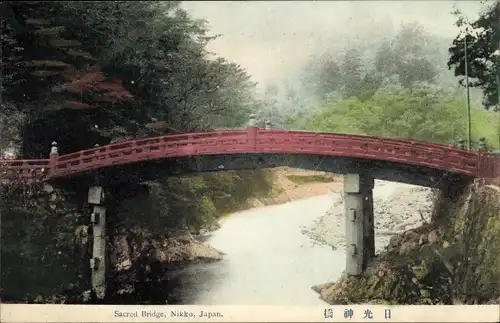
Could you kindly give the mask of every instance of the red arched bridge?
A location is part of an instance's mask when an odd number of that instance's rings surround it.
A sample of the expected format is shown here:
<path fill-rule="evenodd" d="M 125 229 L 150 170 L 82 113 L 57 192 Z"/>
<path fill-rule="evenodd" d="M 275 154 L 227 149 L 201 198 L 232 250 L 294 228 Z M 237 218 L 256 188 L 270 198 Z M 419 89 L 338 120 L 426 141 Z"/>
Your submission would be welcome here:
<path fill-rule="evenodd" d="M 0 182 L 22 182 L 26 181 L 68 179 L 75 182 L 75 177 L 105 172 L 106 180 L 102 186 L 97 184 L 89 187 L 87 203 L 94 205 L 91 217 L 93 237 L 93 254 L 90 262 L 92 287 L 98 298 L 104 298 L 106 289 L 106 203 L 104 198 L 107 185 L 111 186 L 114 179 L 126 177 L 129 182 L 131 174 L 141 174 L 141 178 L 149 176 L 156 177 L 163 169 L 170 173 L 193 171 L 208 171 L 272 167 L 284 165 L 328 171 L 344 174 L 344 203 L 346 220 L 346 274 L 359 276 L 375 253 L 373 191 L 375 178 L 429 186 L 454 185 L 457 181 L 479 178 L 492 178 L 500 176 L 500 156 L 495 157 L 484 150 L 470 151 L 448 146 L 413 141 L 353 135 L 265 129 L 250 126 L 246 129 L 180 134 L 118 142 L 104 146 L 72 153 L 59 155 L 56 145 L 52 147 L 49 159 L 33 160 L 0 160 Z M 124 171 L 130 175 L 122 177 Z"/>
<path fill-rule="evenodd" d="M 44 180 L 68 177 L 97 170 L 153 161 L 199 156 L 226 156 L 226 161 L 217 160 L 218 169 L 235 169 L 239 167 L 223 167 L 231 156 L 242 156 L 247 160 L 254 156 L 276 156 L 280 155 L 320 157 L 333 157 L 337 162 L 327 162 L 323 164 L 341 164 L 338 158 L 350 160 L 363 167 L 379 163 L 378 169 L 387 168 L 389 173 L 395 173 L 404 168 L 409 175 L 415 175 L 418 169 L 424 169 L 470 178 L 492 178 L 500 176 L 500 157 L 494 156 L 483 150 L 471 151 L 449 146 L 409 140 L 400 140 L 377 137 L 341 134 L 267 129 L 249 127 L 245 129 L 179 134 L 118 142 L 73 153 L 58 155 L 57 147 L 53 147 L 49 159 L 15 160 L 0 160 L 0 177 L 9 181 L 18 181 L 35 179 Z M 258 165 L 247 165 L 246 168 L 256 168 Z M 318 169 L 317 162 L 314 167 Z"/>

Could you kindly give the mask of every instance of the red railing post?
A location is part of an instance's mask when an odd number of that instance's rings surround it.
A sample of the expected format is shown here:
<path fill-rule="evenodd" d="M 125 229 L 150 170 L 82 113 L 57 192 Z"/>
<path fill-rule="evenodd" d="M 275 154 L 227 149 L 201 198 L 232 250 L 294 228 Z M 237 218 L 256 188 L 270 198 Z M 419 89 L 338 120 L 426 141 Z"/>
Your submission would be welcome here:
<path fill-rule="evenodd" d="M 493 155 L 489 157 L 492 171 L 493 178 L 500 178 L 500 156 L 495 156 Z"/>
<path fill-rule="evenodd" d="M 481 164 L 481 177 L 488 178 L 493 178 L 494 172 L 493 166 L 494 166 L 491 162 L 491 160 L 489 156 L 485 154 L 481 159 L 482 159 Z"/>
<path fill-rule="evenodd" d="M 255 115 L 251 113 L 249 122 L 247 128 L 247 132 L 249 148 L 252 152 L 256 152 L 257 147 L 257 143 L 256 139 L 258 130 L 258 128 L 256 125 Z"/>
<path fill-rule="evenodd" d="M 59 156 L 57 145 L 56 141 L 52 142 L 51 147 L 49 159 L 49 176 L 51 176 L 55 174 L 57 167 L 58 160 Z"/>
<path fill-rule="evenodd" d="M 500 176 L 500 155 L 497 155 L 493 153 L 489 153 L 484 155 L 484 163 L 486 164 L 484 168 L 488 178 L 494 178 L 492 179 L 499 178 Z"/>
<path fill-rule="evenodd" d="M 187 136 L 187 140 L 188 142 L 186 146 L 186 148 L 187 152 L 191 155 L 195 153 L 195 149 L 193 147 L 193 139 L 194 139 L 192 134 L 188 134 Z"/>

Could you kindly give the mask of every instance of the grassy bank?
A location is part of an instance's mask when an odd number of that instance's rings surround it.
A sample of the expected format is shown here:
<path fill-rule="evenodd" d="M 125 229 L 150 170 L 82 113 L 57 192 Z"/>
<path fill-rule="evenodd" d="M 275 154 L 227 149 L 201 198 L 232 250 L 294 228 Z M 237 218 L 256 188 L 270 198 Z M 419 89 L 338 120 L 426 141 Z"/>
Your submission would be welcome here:
<path fill-rule="evenodd" d="M 328 183 L 333 181 L 334 179 L 333 175 L 287 175 L 287 178 L 291 181 L 299 185 L 307 184 L 312 183 Z"/>

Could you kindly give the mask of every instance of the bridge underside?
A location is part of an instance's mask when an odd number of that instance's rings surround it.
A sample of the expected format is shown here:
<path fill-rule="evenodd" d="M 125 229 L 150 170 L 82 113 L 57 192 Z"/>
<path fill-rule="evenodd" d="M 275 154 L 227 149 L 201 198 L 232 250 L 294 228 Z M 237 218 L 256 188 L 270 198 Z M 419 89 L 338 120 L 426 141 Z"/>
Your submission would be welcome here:
<path fill-rule="evenodd" d="M 343 174 L 350 174 L 344 177 L 344 205 L 346 221 L 346 275 L 360 275 L 375 254 L 375 245 L 373 199 L 374 179 L 379 179 L 437 188 L 464 183 L 472 179 L 440 170 L 395 163 L 351 158 L 298 154 L 232 154 L 230 155 L 211 155 L 152 160 L 141 163 L 133 163 L 100 168 L 96 171 L 90 171 L 54 179 L 62 185 L 77 186 L 73 189 L 91 186 L 88 192 L 88 203 L 93 204 L 93 211 L 91 218 L 93 237 L 93 251 L 90 263 L 92 270 L 92 287 L 97 297 L 104 298 L 106 287 L 106 228 L 107 206 L 112 211 L 117 200 L 112 198 L 107 203 L 103 199 L 108 191 L 111 197 L 117 197 L 113 193 L 124 191 L 131 194 L 137 194 L 141 182 L 166 176 L 192 173 L 270 168 L 284 166 Z"/>
<path fill-rule="evenodd" d="M 149 162 L 108 167 L 99 169 L 100 175 L 113 183 L 130 182 L 132 178 L 139 180 L 151 180 L 167 174 L 183 174 L 190 173 L 271 168 L 285 166 L 304 169 L 330 172 L 339 174 L 360 173 L 367 173 L 376 179 L 405 183 L 429 187 L 437 187 L 450 185 L 454 182 L 470 181 L 472 178 L 436 169 L 389 162 L 341 157 L 289 154 L 234 154 L 230 155 L 216 155 L 194 156 L 172 159 L 147 161 Z M 78 175 L 88 177 L 96 174 L 91 172 Z"/>

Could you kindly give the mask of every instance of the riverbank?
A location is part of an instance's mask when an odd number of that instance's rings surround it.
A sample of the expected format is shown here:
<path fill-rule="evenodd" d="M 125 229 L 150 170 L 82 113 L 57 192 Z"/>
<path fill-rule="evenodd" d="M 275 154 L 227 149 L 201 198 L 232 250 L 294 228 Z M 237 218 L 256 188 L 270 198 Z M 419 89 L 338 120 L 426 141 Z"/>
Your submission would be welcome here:
<path fill-rule="evenodd" d="M 430 221 L 432 210 L 434 191 L 428 188 L 393 182 L 382 181 L 376 180 L 373 192 L 374 202 L 374 212 L 376 247 L 376 253 L 382 251 L 389 243 L 390 239 L 396 235 L 408 230 L 418 227 Z M 318 219 L 313 227 L 309 228 L 304 228 L 304 232 L 309 235 L 312 239 L 336 249 L 344 250 L 345 246 L 345 213 L 341 195 L 340 198 L 330 209 L 325 215 Z"/>
<path fill-rule="evenodd" d="M 227 247 L 221 249 L 215 248 L 211 245 L 213 241 L 212 236 L 220 234 L 219 230 L 222 223 L 229 221 L 237 221 L 233 216 L 243 216 L 238 213 L 231 216 L 220 218 L 215 223 L 207 223 L 196 235 L 188 232 L 179 232 L 164 238 L 159 237 L 153 238 L 143 237 L 143 232 L 136 231 L 118 232 L 113 233 L 111 261 L 111 269 L 114 274 L 114 294 L 117 295 L 120 303 L 126 302 L 135 294 L 145 289 L 150 290 L 158 290 L 149 294 L 170 294 L 165 291 L 172 282 L 171 274 L 188 269 L 200 263 L 207 264 L 223 260 Z M 328 194 L 341 189 L 342 184 L 340 176 L 323 172 L 299 170 L 286 167 L 271 169 L 273 184 L 272 193 L 268 197 L 250 199 L 246 208 L 242 212 L 250 214 L 265 206 L 276 207 L 284 203 L 309 197 Z M 154 269 L 159 262 L 164 272 L 158 283 L 154 284 Z M 134 283 L 138 275 L 147 287 L 138 286 Z M 239 243 L 248 243 L 244 240 Z"/>
<path fill-rule="evenodd" d="M 225 253 L 205 242 L 211 233 L 219 229 L 221 224 L 231 217 L 224 217 L 213 223 L 208 223 L 200 230 L 196 234 L 187 232 L 178 232 L 167 237 L 145 237 L 142 232 L 132 230 L 115 232 L 112 239 L 111 269 L 114 274 L 113 282 L 116 282 L 114 289 L 116 294 L 122 295 L 135 293 L 136 288 L 133 283 L 139 267 L 144 266 L 145 276 L 150 275 L 154 263 L 161 263 L 161 267 L 165 270 L 170 271 L 189 265 L 200 263 L 209 263 L 223 260 Z M 273 190 L 269 197 L 248 199 L 246 210 L 250 210 L 264 206 L 277 205 L 296 200 L 325 194 L 340 190 L 342 186 L 341 176 L 324 172 L 300 170 L 286 167 L 271 169 L 273 184 Z"/>
<path fill-rule="evenodd" d="M 384 207 L 379 205 L 376 214 L 385 225 L 392 228 L 390 240 L 380 241 L 378 247 L 379 255 L 369 263 L 367 268 L 360 277 L 342 277 L 336 282 L 323 284 L 311 287 L 319 295 L 321 299 L 330 304 L 351 304 L 355 303 L 394 304 L 495 304 L 500 303 L 500 259 L 496 246 L 500 246 L 500 227 L 498 219 L 500 212 L 500 191 L 499 182 L 486 183 L 479 180 L 465 188 L 451 187 L 436 198 L 436 205 L 429 211 L 430 202 L 424 189 L 407 189 L 394 200 L 392 208 L 400 211 L 402 215 L 398 220 L 391 219 Z M 318 239 L 327 240 L 327 230 L 320 230 L 321 226 L 327 225 L 341 227 L 341 221 L 335 216 L 336 212 L 329 212 L 312 228 L 310 234 Z M 342 238 L 330 238 L 329 242 L 342 247 Z M 409 203 L 405 211 L 402 207 L 405 200 Z M 407 200 L 410 196 L 414 201 Z"/>
<path fill-rule="evenodd" d="M 325 172 L 299 169 L 287 167 L 279 167 L 272 169 L 273 182 L 274 186 L 270 196 L 263 198 L 253 198 L 248 201 L 248 208 L 260 207 L 264 206 L 281 204 L 300 199 L 312 197 L 341 191 L 343 186 L 341 175 Z"/>
<path fill-rule="evenodd" d="M 406 304 L 442 304 L 457 303 L 453 290 L 465 286 L 462 290 L 470 294 L 468 303 L 485 303 L 486 299 L 478 297 L 472 301 L 473 285 L 492 296 L 498 288 L 487 277 L 494 277 L 496 268 L 494 252 L 487 253 L 485 242 L 496 242 L 498 235 L 491 235 L 492 231 L 474 230 L 484 224 L 492 225 L 492 221 L 469 221 L 479 219 L 469 215 L 465 217 L 449 215 L 476 212 L 498 196 L 486 191 L 499 192 L 498 186 L 486 186 L 474 188 L 468 194 L 460 195 L 468 210 L 457 209 L 457 193 L 451 191 L 444 194 L 448 202 L 437 206 L 441 210 L 448 210 L 448 214 L 435 217 L 435 210 L 429 211 L 431 190 L 415 186 L 377 181 L 374 194 L 377 205 L 375 212 L 378 217 L 377 231 L 388 233 L 383 238 L 390 242 L 384 247 L 382 240 L 377 238 L 378 257 L 373 260 L 365 273 L 359 278 L 342 278 L 342 272 L 345 267 L 345 255 L 342 249 L 342 223 L 340 214 L 342 201 L 340 194 L 332 193 L 273 206 L 262 207 L 240 212 L 228 218 L 222 227 L 207 242 L 227 254 L 223 261 L 186 267 L 169 273 L 179 285 L 171 294 L 181 304 L 215 305 L 226 304 L 271 304 L 290 305 L 321 304 L 314 301 L 335 304 L 363 303 Z M 484 245 L 473 250 L 468 264 L 457 258 L 457 251 L 464 250 L 464 246 L 456 245 L 467 232 L 475 234 L 474 239 Z M 340 250 L 332 251 L 324 240 L 321 246 L 311 243 L 309 236 L 321 233 L 340 233 L 329 241 L 329 246 L 334 245 Z M 488 274 L 475 279 L 471 274 L 474 268 L 489 270 Z M 466 274 L 454 279 L 450 272 L 461 271 L 463 266 Z M 320 227 L 328 224 L 333 231 L 318 231 Z M 488 209 L 490 215 L 498 214 L 498 209 Z M 301 232 L 300 227 L 311 229 L 305 235 Z M 323 281 L 337 281 L 333 283 L 321 284 Z M 443 228 L 453 228 L 452 234 Z M 486 240 L 477 240 L 484 235 Z M 474 255 L 482 255 L 475 260 Z"/>
<path fill-rule="evenodd" d="M 150 182 L 124 181 L 119 185 L 110 184 L 106 185 L 106 233 L 108 237 L 107 252 L 111 258 L 107 273 L 112 291 L 129 290 L 120 286 L 122 280 L 114 284 L 114 277 L 126 277 L 134 271 L 144 259 L 150 244 L 167 244 L 163 252 L 171 263 L 189 263 L 221 258 L 217 252 L 196 242 L 185 244 L 177 240 L 176 236 L 194 232 L 201 227 L 214 225 L 220 214 L 243 207 L 247 199 L 252 196 L 268 196 L 272 186 L 268 170 L 247 170 L 236 172 L 205 173 L 174 176 L 159 173 L 155 180 Z M 45 182 L 20 183 L 0 187 L 0 213 L 2 213 L 1 248 L 2 267 L 0 274 L 3 283 L 0 289 L 0 298 L 17 302 L 57 303 L 58 294 L 84 294 L 91 290 L 89 260 L 92 255 L 92 226 L 89 215 L 93 210 L 86 204 L 88 183 L 71 181 L 55 185 Z M 135 284 L 134 280 L 130 280 L 130 284 Z"/>
<path fill-rule="evenodd" d="M 209 305 L 243 305 L 320 306 L 325 304 L 309 286 L 338 278 L 345 266 L 343 252 L 333 251 L 329 247 L 319 245 L 301 232 L 301 227 L 312 225 L 315 220 L 326 212 L 336 198 L 333 193 L 313 197 L 301 199 L 281 204 L 254 208 L 234 213 L 226 218 L 220 229 L 209 234 L 206 243 L 225 253 L 223 261 L 191 265 L 169 272 L 170 281 L 178 281 L 178 287 L 169 292 L 170 297 L 177 299 L 178 304 Z"/>
<path fill-rule="evenodd" d="M 247 202 L 245 210 L 249 210 L 261 207 L 281 204 L 301 199 L 333 193 L 341 192 L 343 185 L 341 175 L 318 171 L 305 170 L 288 167 L 278 167 L 271 170 L 273 184 L 273 188 L 270 196 L 262 198 L 250 198 Z M 203 244 L 208 233 L 219 229 L 221 224 L 225 222 L 229 217 L 225 216 L 208 226 L 203 228 L 193 237 L 197 244 Z"/>

